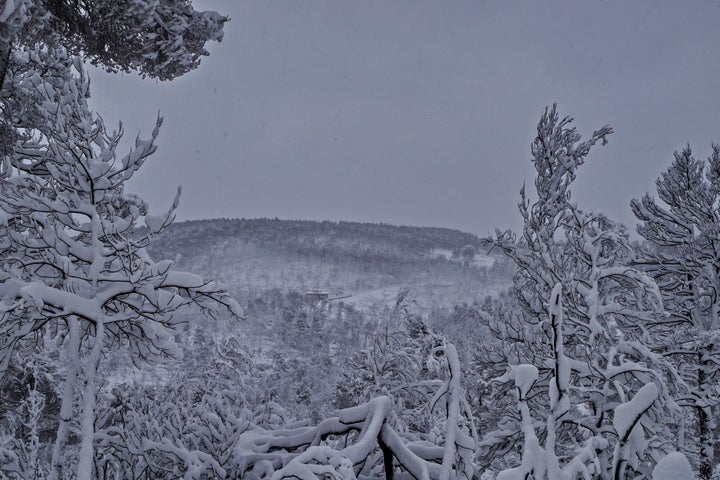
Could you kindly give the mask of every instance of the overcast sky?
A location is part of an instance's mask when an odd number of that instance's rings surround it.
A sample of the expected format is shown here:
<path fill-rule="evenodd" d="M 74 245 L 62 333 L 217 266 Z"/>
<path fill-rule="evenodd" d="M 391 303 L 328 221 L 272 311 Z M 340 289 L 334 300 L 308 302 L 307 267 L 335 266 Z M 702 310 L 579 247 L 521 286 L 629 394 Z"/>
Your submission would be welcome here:
<path fill-rule="evenodd" d="M 213 44 L 198 70 L 170 83 L 93 71 L 93 105 L 110 125 L 122 119 L 129 138 L 152 129 L 158 110 L 165 118 L 158 150 L 129 186 L 148 201 L 154 214 L 168 207 L 179 184 L 184 188 L 177 219 L 228 217 L 268 217 L 365 221 L 458 228 L 483 235 L 497 227 L 518 229 L 520 221 L 516 206 L 521 183 L 534 181 L 529 149 L 542 108 L 557 101 L 561 114 L 572 114 L 583 136 L 608 123 L 616 130 L 607 146 L 597 146 L 580 172 L 573 194 L 582 207 L 632 225 L 629 200 L 653 189 L 654 178 L 670 163 L 672 152 L 690 142 L 698 156 L 707 157 L 711 142 L 720 140 L 720 2 L 614 1 L 577 2 L 455 1 L 276 1 L 196 0 L 196 7 L 230 14 L 223 43 Z"/>

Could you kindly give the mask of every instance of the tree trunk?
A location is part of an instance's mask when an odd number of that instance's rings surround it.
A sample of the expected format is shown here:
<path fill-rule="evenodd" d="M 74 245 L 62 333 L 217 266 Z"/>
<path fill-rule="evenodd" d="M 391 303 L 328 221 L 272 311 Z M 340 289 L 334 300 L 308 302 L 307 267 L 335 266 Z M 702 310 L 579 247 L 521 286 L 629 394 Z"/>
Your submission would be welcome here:
<path fill-rule="evenodd" d="M 698 432 L 700 448 L 700 456 L 699 474 L 701 480 L 710 480 L 712 476 L 712 472 L 714 464 L 714 456 L 713 433 L 710 424 L 711 420 L 707 410 L 710 408 L 705 403 L 707 386 L 707 377 L 705 369 L 709 367 L 709 359 L 704 350 L 698 354 L 699 358 L 699 365 L 697 377 L 697 388 L 701 395 L 701 405 L 696 406 L 696 410 L 698 419 Z M 712 348 L 711 344 L 708 348 Z"/>
<path fill-rule="evenodd" d="M 10 62 L 10 57 L 14 40 L 22 26 L 16 17 L 17 9 L 15 13 L 11 13 L 9 17 L 5 17 L 4 19 L 0 24 L 0 90 L 2 89 Z M 15 6 L 16 10 L 18 7 L 16 4 Z"/>
<path fill-rule="evenodd" d="M 3 158 L 11 153 L 11 147 L 14 143 L 15 139 L 12 122 L 12 113 L 3 99 L 10 97 L 5 91 L 4 86 L 10 62 L 10 58 L 12 51 L 12 37 L 6 39 L 6 35 L 10 35 L 7 31 L 8 27 L 0 27 L 0 102 L 2 102 L 2 111 L 0 114 L 0 158 Z"/>
<path fill-rule="evenodd" d="M 10 57 L 12 50 L 11 46 L 12 46 L 11 42 L 0 40 L 0 92 L 4 85 L 6 76 L 10 61 Z"/>
<path fill-rule="evenodd" d="M 64 382 L 62 402 L 60 412 L 60 419 L 52 455 L 49 480 L 61 480 L 63 476 L 64 457 L 73 410 L 73 404 L 75 393 L 75 384 L 79 371 L 79 357 L 80 335 L 78 319 L 71 316 L 68 320 L 68 335 L 67 356 L 68 366 Z"/>
<path fill-rule="evenodd" d="M 393 459 L 393 455 L 392 451 L 389 446 L 385 444 L 380 435 L 378 435 L 378 443 L 380 448 L 383 455 L 383 462 L 385 473 L 385 480 L 393 480 L 394 476 Z"/>
<path fill-rule="evenodd" d="M 81 446 L 77 470 L 77 478 L 80 480 L 91 480 L 94 461 L 94 437 L 96 394 L 96 383 L 95 379 L 104 343 L 104 325 L 101 321 L 96 324 L 96 332 L 95 341 L 86 363 L 81 424 Z"/>

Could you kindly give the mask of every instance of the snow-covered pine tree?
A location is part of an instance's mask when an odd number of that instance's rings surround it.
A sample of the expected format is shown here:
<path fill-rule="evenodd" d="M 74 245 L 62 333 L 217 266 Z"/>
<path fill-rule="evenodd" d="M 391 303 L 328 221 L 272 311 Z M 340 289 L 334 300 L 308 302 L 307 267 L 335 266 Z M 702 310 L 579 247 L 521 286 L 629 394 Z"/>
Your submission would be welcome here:
<path fill-rule="evenodd" d="M 611 449 L 599 454 L 599 475 L 605 478 L 612 475 L 616 468 L 610 453 L 618 441 L 612 422 L 615 408 L 633 398 L 643 386 L 652 382 L 658 386 L 658 398 L 642 418 L 643 429 L 648 436 L 648 451 L 636 450 L 637 459 L 630 464 L 634 475 L 649 479 L 653 454 L 667 448 L 670 437 L 669 426 L 675 406 L 671 396 L 683 386 L 671 363 L 650 348 L 657 336 L 665 333 L 664 315 L 659 291 L 652 279 L 641 272 L 628 266 L 633 254 L 625 229 L 603 216 L 582 212 L 570 199 L 570 186 L 593 145 L 604 141 L 613 130 L 603 127 L 582 143 L 570 117 L 561 118 L 554 106 L 542 115 L 532 147 L 532 160 L 537 172 L 535 183 L 538 199 L 531 204 L 523 188 L 519 206 L 524 222 L 522 234 L 518 239 L 510 232 L 498 232 L 494 244 L 513 260 L 518 268 L 515 278 L 515 289 L 520 306 L 527 316 L 541 321 L 548 340 L 544 359 L 536 364 L 539 370 L 538 385 L 542 386 L 558 378 L 559 358 L 566 358 L 570 369 L 569 408 L 552 408 L 554 396 L 560 395 L 561 389 L 555 388 L 537 416 L 554 419 L 546 425 L 556 431 L 556 452 L 560 465 L 567 465 L 573 455 L 572 449 L 563 449 L 562 445 L 583 445 L 589 437 L 605 440 Z M 557 331 L 552 321 L 553 298 L 551 294 L 557 284 L 562 285 L 561 305 L 564 318 L 562 332 Z M 562 357 L 554 347 L 559 333 L 564 337 Z M 546 445 L 548 452 L 554 446 Z"/>
<path fill-rule="evenodd" d="M 30 73 L 16 80 L 38 100 L 33 109 L 37 127 L 26 133 L 0 167 L 0 328 L 4 342 L 0 351 L 5 359 L 16 344 L 30 337 L 52 333 L 64 342 L 67 365 L 59 427 L 53 454 L 51 478 L 61 478 L 70 424 L 76 416 L 72 406 L 77 393 L 80 398 L 80 419 L 81 443 L 77 469 L 78 478 L 91 479 L 97 367 L 101 356 L 113 342 L 128 342 L 135 360 L 173 354 L 172 330 L 174 326 L 172 312 L 191 303 L 210 312 L 220 304 L 239 316 L 240 308 L 220 287 L 195 275 L 173 270 L 171 261 L 154 262 L 145 251 L 150 238 L 172 222 L 180 193 L 169 211 L 159 216 L 146 215 L 146 206 L 139 198 L 124 193 L 124 185 L 156 149 L 155 141 L 161 122 L 160 117 L 150 139 L 136 139 L 135 148 L 122 157 L 117 151 L 122 132 L 109 132 L 99 117 L 88 110 L 89 83 L 80 61 L 57 49 L 54 62 L 73 66 L 63 76 L 47 81 L 40 75 Z M 147 228 L 146 234 L 137 235 L 136 228 L 143 217 Z M 77 391 L 78 379 L 83 383 L 82 391 Z"/>
<path fill-rule="evenodd" d="M 213 11 L 195 11 L 190 0 L 123 0 L 0 0 L 0 156 L 11 152 L 16 142 L 41 119 L 34 115 L 34 108 L 39 100 L 18 81 L 34 72 L 49 81 L 53 77 L 62 78 L 68 75 L 73 66 L 65 62 L 49 62 L 53 52 L 62 52 L 62 57 L 79 56 L 110 71 L 137 71 L 140 75 L 169 81 L 198 67 L 202 56 L 209 55 L 204 45 L 209 41 L 222 41 L 223 27 L 228 18 Z M 44 69 L 34 69 L 32 63 L 42 58 Z"/>
<path fill-rule="evenodd" d="M 676 324 L 675 332 L 664 353 L 674 359 L 680 368 L 685 364 L 685 378 L 693 388 L 691 394 L 679 402 L 694 409 L 696 437 L 686 447 L 699 446 L 697 454 L 700 479 L 709 480 L 714 466 L 715 424 L 711 409 L 719 404 L 717 383 L 720 378 L 720 215 L 718 208 L 720 200 L 720 146 L 713 145 L 711 155 L 706 162 L 695 158 L 689 146 L 679 152 L 675 152 L 672 164 L 656 181 L 658 201 L 649 194 L 632 201 L 631 206 L 639 222 L 638 231 L 647 241 L 636 263 L 655 279 L 661 291 L 665 308 Z"/>
<path fill-rule="evenodd" d="M 10 351 L 31 336 L 37 338 L 49 333 L 64 340 L 69 362 L 52 474 L 59 477 L 77 376 L 84 377 L 86 393 L 93 390 L 92 371 L 103 346 L 128 339 L 136 359 L 169 352 L 162 324 L 179 305 L 216 299 L 237 310 L 218 288 L 195 277 L 172 272 L 170 262 L 153 263 L 143 251 L 151 235 L 172 219 L 172 212 L 159 218 L 145 217 L 152 233 L 141 238 L 132 233 L 136 221 L 147 213 L 143 201 L 123 193 L 122 185 L 154 150 L 155 129 L 151 140 L 137 140 L 135 150 L 121 159 L 114 154 L 122 133 L 108 132 L 100 119 L 86 110 L 87 84 L 78 55 L 111 71 L 133 71 L 166 81 L 196 68 L 209 40 L 221 41 L 225 17 L 214 12 L 197 12 L 188 1 L 129 1 L 1 0 L 0 13 L 0 204 L 1 322 L 0 360 L 8 360 Z M 91 415 L 84 415 L 82 471 L 87 473 L 92 443 Z M 126 292 L 113 277 L 129 272 L 127 278 L 139 289 Z M 93 413 L 94 394 L 82 395 L 84 412 Z M 119 289 L 114 297 L 108 287 L 114 283 Z M 77 299 L 92 297 L 85 305 Z"/>
<path fill-rule="evenodd" d="M 191 0 L 125 0 L 121 2 L 110 0 L 3 0 L 0 5 L 0 74 L 14 63 L 10 55 L 14 49 L 30 47 L 62 48 L 72 55 L 80 55 L 96 65 L 100 65 L 110 71 L 136 71 L 142 75 L 169 81 L 198 67 L 202 56 L 209 55 L 204 45 L 209 41 L 222 41 L 223 27 L 228 18 L 214 11 L 196 11 Z"/>

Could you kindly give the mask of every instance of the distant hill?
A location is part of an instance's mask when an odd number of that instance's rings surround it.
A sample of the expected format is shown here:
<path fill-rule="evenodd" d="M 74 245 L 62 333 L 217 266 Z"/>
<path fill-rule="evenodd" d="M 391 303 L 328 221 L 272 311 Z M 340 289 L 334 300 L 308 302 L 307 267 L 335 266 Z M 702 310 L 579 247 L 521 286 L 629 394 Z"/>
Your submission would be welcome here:
<path fill-rule="evenodd" d="M 220 219 L 179 222 L 172 225 L 149 248 L 154 258 L 174 258 L 179 255 L 178 268 L 196 272 L 222 281 L 242 300 L 251 300 L 270 288 L 287 291 L 323 290 L 332 298 L 338 297 L 372 299 L 405 286 L 423 292 L 422 296 L 430 302 L 455 302 L 483 296 L 480 290 L 495 289 L 508 283 L 512 270 L 504 257 L 485 254 L 482 240 L 475 235 L 447 228 L 398 226 L 369 223 L 264 219 Z"/>
<path fill-rule="evenodd" d="M 196 242 L 211 237 L 216 240 L 231 238 L 254 243 L 268 249 L 276 249 L 308 255 L 322 255 L 344 254 L 357 255 L 378 254 L 405 258 L 409 257 L 426 256 L 436 249 L 448 250 L 458 255 L 463 247 L 471 245 L 477 249 L 481 248 L 482 240 L 473 234 L 446 228 L 399 226 L 371 223 L 270 219 L 220 219 L 179 222 L 171 225 L 162 240 L 163 248 Z"/>

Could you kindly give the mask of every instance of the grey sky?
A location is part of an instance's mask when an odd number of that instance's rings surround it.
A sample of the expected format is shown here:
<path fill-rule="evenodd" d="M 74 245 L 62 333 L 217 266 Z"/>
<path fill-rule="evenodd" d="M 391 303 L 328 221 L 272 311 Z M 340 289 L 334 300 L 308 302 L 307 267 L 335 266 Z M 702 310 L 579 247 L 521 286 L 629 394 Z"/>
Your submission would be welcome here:
<path fill-rule="evenodd" d="M 608 123 L 616 130 L 606 147 L 597 146 L 575 185 L 575 198 L 587 210 L 601 211 L 629 225 L 633 222 L 628 201 L 653 188 L 654 179 L 670 163 L 672 152 L 690 141 L 699 157 L 708 155 L 711 141 L 720 142 L 720 2 L 616 1 L 612 2 L 308 1 L 293 0 L 268 2 L 196 1 L 198 8 L 218 10 L 231 16 L 223 43 L 210 45 L 211 54 L 195 72 L 169 83 L 93 71 L 94 106 L 111 125 L 122 118 L 128 137 L 151 130 L 158 110 L 166 117 L 157 151 L 129 187 L 149 201 L 154 212 L 167 208 L 179 183 L 184 191 L 178 218 L 255 217 L 349 220 L 452 227 L 485 235 L 496 226 L 518 228 L 520 221 L 516 206 L 522 181 L 533 182 L 529 148 L 543 106 L 558 102 L 561 114 L 572 114 L 583 135 Z"/>

